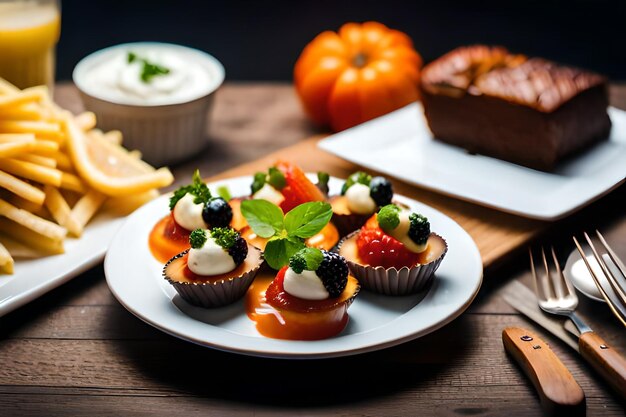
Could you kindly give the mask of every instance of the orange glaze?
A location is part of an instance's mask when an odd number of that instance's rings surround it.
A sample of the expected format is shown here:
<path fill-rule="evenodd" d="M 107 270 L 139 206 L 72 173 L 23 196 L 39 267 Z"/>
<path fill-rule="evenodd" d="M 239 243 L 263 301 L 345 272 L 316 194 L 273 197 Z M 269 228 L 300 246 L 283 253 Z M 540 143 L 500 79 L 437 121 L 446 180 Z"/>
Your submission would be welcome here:
<path fill-rule="evenodd" d="M 189 236 L 190 232 L 179 225 L 175 221 L 172 214 L 169 214 L 156 223 L 149 235 L 149 247 L 152 254 L 159 262 L 165 263 L 173 257 L 178 254 L 189 248 Z"/>
<path fill-rule="evenodd" d="M 246 294 L 246 311 L 250 319 L 256 322 L 256 329 L 263 335 L 270 338 L 294 340 L 318 340 L 328 338 L 339 334 L 345 327 L 348 321 L 347 310 L 358 290 L 357 280 L 350 276 L 345 290 L 338 298 L 326 300 L 304 300 L 291 296 L 285 292 L 282 284 L 286 267 L 277 274 L 276 278 L 269 274 L 258 275 Z"/>

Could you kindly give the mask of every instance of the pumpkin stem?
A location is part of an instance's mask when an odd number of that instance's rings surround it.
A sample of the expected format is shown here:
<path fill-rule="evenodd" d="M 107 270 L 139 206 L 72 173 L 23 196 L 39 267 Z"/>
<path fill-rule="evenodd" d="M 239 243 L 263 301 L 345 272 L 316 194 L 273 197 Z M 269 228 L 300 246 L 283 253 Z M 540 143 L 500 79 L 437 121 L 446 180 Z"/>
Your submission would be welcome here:
<path fill-rule="evenodd" d="M 353 61 L 353 65 L 357 67 L 357 68 L 361 68 L 365 66 L 367 64 L 368 58 L 364 53 L 359 53 L 354 56 Z"/>

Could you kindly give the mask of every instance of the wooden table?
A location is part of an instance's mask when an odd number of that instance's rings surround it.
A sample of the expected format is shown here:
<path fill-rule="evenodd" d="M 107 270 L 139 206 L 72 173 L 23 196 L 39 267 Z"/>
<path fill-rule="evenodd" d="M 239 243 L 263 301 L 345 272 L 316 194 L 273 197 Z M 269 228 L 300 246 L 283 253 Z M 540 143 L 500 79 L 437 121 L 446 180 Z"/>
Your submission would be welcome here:
<path fill-rule="evenodd" d="M 624 405 L 578 356 L 565 345 L 516 313 L 497 294 L 500 285 L 514 278 L 530 284 L 526 252 L 515 250 L 501 263 L 482 255 L 487 266 L 482 290 L 468 311 L 449 325 L 425 337 L 387 350 L 339 359 L 304 361 L 269 360 L 223 353 L 178 340 L 152 328 L 130 314 L 114 298 L 106 285 L 102 264 L 26 306 L 0 319 L 0 416 L 33 415 L 144 415 L 183 416 L 365 415 L 539 415 L 541 410 L 532 386 L 502 349 L 501 332 L 505 326 L 526 326 L 544 337 L 571 371 L 587 395 L 587 415 L 624 416 Z M 207 177 L 319 133 L 306 121 L 289 84 L 229 83 L 219 92 L 211 132 L 211 145 L 194 159 L 173 168 L 178 184 L 187 182 L 196 166 Z M 531 235 L 538 243 L 554 242 L 563 257 L 572 249 L 570 234 L 585 229 L 600 228 L 621 256 L 626 256 L 626 214 L 621 203 L 626 195 L 624 186 L 566 220 L 541 227 L 541 234 Z M 581 298 L 580 312 L 608 342 L 626 352 L 625 332 L 604 306 Z M 57 102 L 78 112 L 80 104 L 74 87 L 65 84 L 57 89 Z M 626 87 L 612 89 L 612 102 L 626 108 Z"/>

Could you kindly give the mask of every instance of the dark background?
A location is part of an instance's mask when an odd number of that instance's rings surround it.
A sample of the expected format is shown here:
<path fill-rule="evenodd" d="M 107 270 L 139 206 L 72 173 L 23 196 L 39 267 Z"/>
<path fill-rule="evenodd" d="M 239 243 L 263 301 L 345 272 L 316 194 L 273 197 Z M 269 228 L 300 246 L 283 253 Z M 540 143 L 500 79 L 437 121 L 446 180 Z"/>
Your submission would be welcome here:
<path fill-rule="evenodd" d="M 375 20 L 405 32 L 413 39 L 416 48 L 427 62 L 457 46 L 474 43 L 501 44 L 516 52 L 545 57 L 605 73 L 614 80 L 626 80 L 626 1 L 584 0 L 562 1 L 434 1 L 370 0 L 357 2 L 324 0 L 312 1 L 261 1 L 125 0 L 62 0 L 63 14 L 62 34 L 58 50 L 58 79 L 70 79 L 73 68 L 82 57 L 106 46 L 135 41 L 165 41 L 193 47 L 209 52 L 223 63 L 229 80 L 291 80 L 293 65 L 303 47 L 322 30 L 336 30 L 345 22 Z"/>

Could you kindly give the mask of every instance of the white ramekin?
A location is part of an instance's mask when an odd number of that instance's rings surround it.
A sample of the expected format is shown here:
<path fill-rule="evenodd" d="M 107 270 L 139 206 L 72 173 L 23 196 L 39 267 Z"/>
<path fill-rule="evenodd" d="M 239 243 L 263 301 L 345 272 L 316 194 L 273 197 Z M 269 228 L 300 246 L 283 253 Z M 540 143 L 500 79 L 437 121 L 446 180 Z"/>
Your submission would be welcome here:
<path fill-rule="evenodd" d="M 207 144 L 210 114 L 216 92 L 223 83 L 225 74 L 224 68 L 220 62 L 211 55 L 195 49 L 173 44 L 150 42 L 138 42 L 117 45 L 94 52 L 81 60 L 73 70 L 73 81 L 78 88 L 85 108 L 96 114 L 98 127 L 104 131 L 119 129 L 124 137 L 124 146 L 128 149 L 141 151 L 144 160 L 154 165 L 164 165 L 176 163 L 197 153 Z M 169 103 L 154 105 L 140 105 L 110 100 L 98 95 L 85 80 L 91 70 L 118 53 L 120 49 L 130 51 L 145 50 L 150 48 L 173 49 L 187 59 L 192 59 L 209 73 L 211 82 L 197 93 L 190 101 Z"/>

